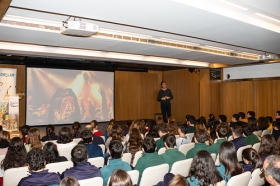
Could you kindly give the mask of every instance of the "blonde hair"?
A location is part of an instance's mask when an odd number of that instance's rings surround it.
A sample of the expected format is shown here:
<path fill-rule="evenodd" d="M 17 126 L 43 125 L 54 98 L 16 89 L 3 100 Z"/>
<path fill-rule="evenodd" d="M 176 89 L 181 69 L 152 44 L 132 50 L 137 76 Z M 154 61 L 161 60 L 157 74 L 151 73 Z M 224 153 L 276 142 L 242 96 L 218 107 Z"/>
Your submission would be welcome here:
<path fill-rule="evenodd" d="M 115 121 L 113 120 L 115 119 L 111 119 L 109 122 L 108 129 L 107 127 L 108 136 L 111 136 L 112 131 L 112 127 Z"/>
<path fill-rule="evenodd" d="M 31 148 L 37 148 L 42 149 L 43 146 L 40 140 L 40 132 L 38 128 L 31 128 L 28 132 L 28 144 L 32 145 L 31 146 Z"/>

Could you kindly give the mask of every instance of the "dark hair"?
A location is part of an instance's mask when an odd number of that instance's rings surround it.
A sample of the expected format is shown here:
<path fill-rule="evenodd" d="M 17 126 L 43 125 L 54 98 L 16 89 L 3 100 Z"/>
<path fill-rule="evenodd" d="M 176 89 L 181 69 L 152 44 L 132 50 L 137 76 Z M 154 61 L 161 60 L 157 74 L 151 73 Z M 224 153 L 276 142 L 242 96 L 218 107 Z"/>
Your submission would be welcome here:
<path fill-rule="evenodd" d="M 224 115 L 219 115 L 219 120 L 220 118 L 221 122 L 227 122 L 227 117 Z"/>
<path fill-rule="evenodd" d="M 269 134 L 262 136 L 259 150 L 258 152 L 260 156 L 266 155 L 270 155 L 275 154 L 274 150 L 276 146 L 276 142 L 273 136 Z"/>
<path fill-rule="evenodd" d="M 75 164 L 84 163 L 82 162 L 87 162 L 88 156 L 88 152 L 87 148 L 83 145 L 81 144 L 79 144 L 75 146 L 71 151 L 71 156 L 72 160 L 74 163 Z"/>
<path fill-rule="evenodd" d="M 278 136 L 278 139 L 276 143 L 276 145 L 274 149 L 274 153 L 280 155 L 280 139 Z"/>
<path fill-rule="evenodd" d="M 248 119 L 248 125 L 250 125 L 253 131 L 257 131 L 258 129 L 257 123 L 258 123 L 257 119 L 252 117 L 251 117 L 249 118 Z"/>
<path fill-rule="evenodd" d="M 255 118 L 255 112 L 253 111 L 248 111 L 247 114 L 249 114 L 251 117 Z"/>
<path fill-rule="evenodd" d="M 160 83 L 160 84 L 162 88 L 162 84 L 167 82 L 163 81 Z"/>
<path fill-rule="evenodd" d="M 3 128 L 1 124 L 0 127 L 0 131 L 3 131 Z"/>
<path fill-rule="evenodd" d="M 133 186 L 132 180 L 131 179 L 129 175 L 126 171 L 119 169 L 118 169 L 114 171 L 111 176 L 108 186 Z"/>
<path fill-rule="evenodd" d="M 243 134 L 244 132 L 245 136 L 249 136 L 249 135 L 253 134 L 254 131 L 253 130 L 252 126 L 248 124 L 244 124 L 246 125 L 243 125 Z"/>
<path fill-rule="evenodd" d="M 30 150 L 27 155 L 27 162 L 29 166 L 30 171 L 35 171 L 45 168 L 45 159 L 43 150 L 38 148 L 34 148 Z"/>
<path fill-rule="evenodd" d="M 109 151 L 112 158 L 117 159 L 121 158 L 122 157 L 123 149 L 124 148 L 122 144 L 119 140 L 111 140 L 109 146 Z"/>
<path fill-rule="evenodd" d="M 226 141 L 225 141 L 220 145 L 219 158 L 220 162 L 225 166 L 225 174 L 226 176 L 230 175 L 232 177 L 236 175 L 240 174 L 243 172 L 243 168 L 240 165 L 237 159 L 236 149 L 235 148 L 232 142 Z"/>
<path fill-rule="evenodd" d="M 1 163 L 1 168 L 5 170 L 4 171 L 10 168 L 22 167 L 26 165 L 27 153 L 22 139 L 18 137 L 13 137 L 15 138 L 12 138 L 9 145 L 8 150 L 4 159 Z"/>
<path fill-rule="evenodd" d="M 206 125 L 206 118 L 203 116 L 201 116 L 201 117 L 197 119 L 198 124 L 199 123 L 204 123 L 202 124 Z"/>
<path fill-rule="evenodd" d="M 45 157 L 46 163 L 46 164 L 53 163 L 57 162 L 57 160 L 59 156 L 59 154 L 57 148 L 55 144 L 51 142 L 47 142 L 44 146 L 43 149 Z"/>
<path fill-rule="evenodd" d="M 273 122 L 273 127 L 277 127 L 279 131 L 280 129 L 280 120 L 277 120 Z"/>
<path fill-rule="evenodd" d="M 31 148 L 39 148 L 41 149 L 43 145 L 42 144 L 40 140 L 40 132 L 38 128 L 31 128 L 28 132 L 28 144 L 32 145 L 31 146 Z"/>
<path fill-rule="evenodd" d="M 213 142 L 217 137 L 216 132 L 217 127 L 220 123 L 220 122 L 215 120 L 214 122 L 213 120 L 213 125 L 211 125 L 210 134 L 210 136 Z"/>
<path fill-rule="evenodd" d="M 178 123 L 177 127 L 179 128 L 177 129 L 180 129 L 182 133 L 186 133 L 187 129 L 187 125 L 183 122 L 179 123 Z"/>
<path fill-rule="evenodd" d="M 238 114 L 241 119 L 245 119 L 245 115 L 246 116 L 244 112 L 239 112 Z"/>
<path fill-rule="evenodd" d="M 90 123 L 90 125 L 94 128 L 96 128 L 98 126 L 98 122 L 96 120 L 92 120 Z"/>
<path fill-rule="evenodd" d="M 69 176 L 70 177 L 66 177 L 62 179 L 59 186 L 80 186 L 79 182 L 78 181 L 75 177 Z"/>
<path fill-rule="evenodd" d="M 266 116 L 266 118 L 268 122 L 269 123 L 273 123 L 273 118 L 270 116 Z"/>
<path fill-rule="evenodd" d="M 203 129 L 199 129 L 194 132 L 194 136 L 199 143 L 204 143 L 208 140 L 210 139 L 209 132 L 208 134 L 207 130 Z"/>
<path fill-rule="evenodd" d="M 91 139 L 93 138 L 92 131 L 90 129 L 86 129 L 81 133 L 81 137 L 83 141 L 85 144 L 89 144 L 92 143 L 93 140 Z"/>
<path fill-rule="evenodd" d="M 157 124 L 155 120 L 153 120 L 150 125 L 148 134 L 145 136 L 149 136 L 154 138 L 158 138 L 159 136 L 158 132 L 157 131 Z"/>
<path fill-rule="evenodd" d="M 280 116 L 280 110 L 275 112 L 279 115 L 277 116 Z"/>
<path fill-rule="evenodd" d="M 262 130 L 266 130 L 269 126 L 269 123 L 267 119 L 264 117 L 259 117 L 258 120 L 258 129 L 264 131 Z"/>
<path fill-rule="evenodd" d="M 235 118 L 236 121 L 239 121 L 239 115 L 237 114 L 233 114 L 232 117 Z"/>
<path fill-rule="evenodd" d="M 78 136 L 79 129 L 81 128 L 81 124 L 80 123 L 76 121 L 76 122 L 73 123 L 72 128 L 72 138 L 74 138 Z"/>
<path fill-rule="evenodd" d="M 73 141 L 70 130 L 71 129 L 67 127 L 63 127 L 59 130 L 57 143 L 59 143 L 64 144 L 69 143 Z"/>
<path fill-rule="evenodd" d="M 228 124 L 224 123 L 222 123 L 218 125 L 216 130 L 219 137 L 220 138 L 225 138 L 228 132 L 228 127 L 225 126 Z"/>
<path fill-rule="evenodd" d="M 111 133 L 112 140 L 118 140 L 122 141 L 123 139 L 123 131 L 121 127 L 119 127 L 121 126 L 117 124 L 113 124 L 112 128 Z"/>
<path fill-rule="evenodd" d="M 209 118 L 208 122 L 211 122 L 215 120 L 215 115 L 213 114 L 209 114 Z"/>
<path fill-rule="evenodd" d="M 268 163 L 268 165 L 265 171 L 265 175 L 267 176 L 269 175 L 278 183 L 280 183 L 280 173 L 279 175 L 280 169 L 279 164 L 280 160 L 280 156 L 278 155 L 271 155 L 266 158 L 266 159 Z"/>
<path fill-rule="evenodd" d="M 143 142 L 143 148 L 146 153 L 154 153 L 156 148 L 156 144 L 154 139 L 151 137 L 145 137 L 144 141 Z"/>
<path fill-rule="evenodd" d="M 163 133 L 168 133 L 168 128 L 166 123 L 161 123 L 157 125 L 157 131 L 161 131 Z"/>
<path fill-rule="evenodd" d="M 195 125 L 196 123 L 196 119 L 193 115 L 189 115 L 188 120 L 190 123 Z"/>
<path fill-rule="evenodd" d="M 251 148 L 247 148 L 242 151 L 242 158 L 246 159 L 247 160 L 251 163 L 252 163 L 253 167 L 254 168 L 250 171 L 252 172 L 256 169 L 258 168 L 262 168 L 263 165 L 262 160 L 260 156 L 255 149 Z"/>
<path fill-rule="evenodd" d="M 24 125 L 21 129 L 23 139 L 27 134 L 28 136 L 28 131 L 30 130 L 30 126 L 28 125 Z"/>
<path fill-rule="evenodd" d="M 50 124 L 46 126 L 46 132 L 48 139 L 48 140 L 52 140 L 51 136 L 51 132 L 52 134 L 55 130 L 55 129 L 54 125 Z"/>
<path fill-rule="evenodd" d="M 243 128 L 239 126 L 236 126 L 232 127 L 232 132 L 236 134 L 235 135 L 238 137 L 241 137 L 243 133 Z"/>
<path fill-rule="evenodd" d="M 198 181 L 199 185 L 204 186 L 212 185 L 216 185 L 216 183 L 222 180 L 222 178 L 217 170 L 215 166 L 215 163 L 210 153 L 205 150 L 202 150 L 198 152 L 197 153 L 194 157 L 189 171 L 189 176 L 187 177 L 190 177 L 191 181 L 195 181 L 191 179 L 198 179 Z"/>
<path fill-rule="evenodd" d="M 177 125 L 175 121 L 172 121 L 167 124 L 168 125 L 168 129 L 169 133 L 176 135 L 178 135 L 178 129 Z"/>
<path fill-rule="evenodd" d="M 131 161 L 135 160 L 134 159 L 135 153 L 140 150 L 141 150 L 141 149 L 143 145 L 143 139 L 141 135 L 139 130 L 137 128 L 133 128 L 130 132 L 129 139 L 128 144 L 129 142 L 129 151 L 132 155 L 132 157 Z"/>
<path fill-rule="evenodd" d="M 166 144 L 169 148 L 174 148 L 175 145 L 176 147 L 176 139 L 175 135 L 171 134 L 165 134 L 163 139 Z"/>

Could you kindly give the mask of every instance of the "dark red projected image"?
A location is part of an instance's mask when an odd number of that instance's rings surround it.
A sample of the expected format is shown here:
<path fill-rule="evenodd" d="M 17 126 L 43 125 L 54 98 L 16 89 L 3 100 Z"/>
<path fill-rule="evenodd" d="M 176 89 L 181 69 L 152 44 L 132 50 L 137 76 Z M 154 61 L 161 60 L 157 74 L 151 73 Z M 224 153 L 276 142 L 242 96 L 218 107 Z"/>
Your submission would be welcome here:
<path fill-rule="evenodd" d="M 55 69 L 33 68 L 27 68 L 27 100 L 26 123 L 30 125 L 65 124 L 72 123 L 76 121 L 83 123 L 89 122 L 94 119 L 98 121 L 108 121 L 114 117 L 114 109 L 113 91 L 114 72 L 87 71 L 75 70 Z"/>

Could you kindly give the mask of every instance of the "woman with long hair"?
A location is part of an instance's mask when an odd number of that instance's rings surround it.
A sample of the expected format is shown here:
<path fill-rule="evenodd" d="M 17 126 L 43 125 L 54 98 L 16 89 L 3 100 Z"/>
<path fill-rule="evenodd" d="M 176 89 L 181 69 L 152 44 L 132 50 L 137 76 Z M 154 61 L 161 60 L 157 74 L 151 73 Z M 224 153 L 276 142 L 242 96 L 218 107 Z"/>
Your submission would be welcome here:
<path fill-rule="evenodd" d="M 253 132 L 256 131 L 260 130 L 258 128 L 258 120 L 257 119 L 253 117 L 249 117 L 248 120 L 248 125 L 251 126 Z"/>
<path fill-rule="evenodd" d="M 244 164 L 243 165 L 244 172 L 248 171 L 252 172 L 256 169 L 258 168 L 262 168 L 263 164 L 261 157 L 259 155 L 255 149 L 251 148 L 247 148 L 242 151 L 242 156 Z"/>
<path fill-rule="evenodd" d="M 189 174 L 187 178 L 188 183 L 189 181 L 190 186 L 207 186 L 209 185 L 216 186 L 217 183 L 223 179 L 215 167 L 215 163 L 210 153 L 205 150 L 201 150 L 194 156 L 189 172 Z"/>
<path fill-rule="evenodd" d="M 111 133 L 112 127 L 115 122 L 114 119 L 111 119 L 109 122 L 107 129 L 104 134 L 105 140 L 106 142 L 109 137 Z"/>
<path fill-rule="evenodd" d="M 126 171 L 119 169 L 117 170 L 116 170 L 112 173 L 108 186 L 133 186 L 132 180 L 131 179 L 129 175 Z"/>
<path fill-rule="evenodd" d="M 44 146 L 43 149 L 45 157 L 46 164 L 59 162 L 68 161 L 66 157 L 62 156 L 59 156 L 59 153 L 55 144 L 51 142 L 47 142 Z"/>
<path fill-rule="evenodd" d="M 81 124 L 80 123 L 76 121 L 76 122 L 73 123 L 72 127 L 72 131 L 71 135 L 72 133 L 72 138 L 80 138 L 80 131 L 79 131 L 81 127 Z"/>
<path fill-rule="evenodd" d="M 127 146 L 127 152 L 131 153 L 132 155 L 131 162 L 133 162 L 134 158 L 136 152 L 141 150 L 143 143 L 143 139 L 138 129 L 137 128 L 133 128 L 130 132 L 130 137 L 128 142 L 126 146 Z"/>
<path fill-rule="evenodd" d="M 72 137 L 70 128 L 66 127 L 62 127 L 59 131 L 58 135 L 58 139 L 56 143 L 57 147 L 57 149 L 68 148 L 70 148 L 76 145 L 77 144 L 73 142 L 73 138 Z"/>
<path fill-rule="evenodd" d="M 54 125 L 50 124 L 46 126 L 46 136 L 42 137 L 41 141 L 43 142 L 51 140 L 57 140 L 58 137 L 55 133 L 55 129 Z"/>
<path fill-rule="evenodd" d="M 5 171 L 6 170 L 11 168 L 15 168 L 20 167 L 27 166 L 27 154 L 26 149 L 24 145 L 23 140 L 19 137 L 15 137 L 11 139 L 7 153 L 4 159 L 1 163 L 1 169 Z"/>
<path fill-rule="evenodd" d="M 261 131 L 266 130 L 269 128 L 269 123 L 267 119 L 265 118 L 267 117 L 259 117 L 257 122 L 258 130 L 263 130 Z"/>
<path fill-rule="evenodd" d="M 106 141 L 105 146 L 107 150 L 109 149 L 109 145 L 111 140 L 117 140 L 121 142 L 122 142 L 123 146 L 124 144 L 124 140 L 123 131 L 121 127 L 119 126 L 121 125 L 116 124 L 115 123 L 112 127 L 111 133 L 109 137 Z"/>
<path fill-rule="evenodd" d="M 10 138 L 10 133 L 6 131 L 0 131 L 0 155 L 5 155 L 7 152 L 9 146 Z"/>
<path fill-rule="evenodd" d="M 186 181 L 186 179 L 182 176 L 178 174 L 176 175 L 172 178 L 168 184 L 168 186 L 190 186 L 188 181 Z"/>
<path fill-rule="evenodd" d="M 150 125 L 149 130 L 149 131 L 146 136 L 148 136 L 154 138 L 159 138 L 160 137 L 157 130 L 157 124 L 155 120 L 153 120 Z"/>
<path fill-rule="evenodd" d="M 276 142 L 273 136 L 269 134 L 262 136 L 260 146 L 258 153 L 260 156 L 262 160 L 263 163 L 264 161 L 267 156 L 276 154 L 275 149 L 276 151 L 275 146 L 276 148 Z"/>
<path fill-rule="evenodd" d="M 217 169 L 222 177 L 226 182 L 232 177 L 240 174 L 243 173 L 243 169 L 239 163 L 237 159 L 237 156 L 235 148 L 232 142 L 226 141 L 225 141 L 220 145 L 220 149 L 219 156 L 220 164 L 217 168 Z"/>
<path fill-rule="evenodd" d="M 167 125 L 169 133 L 175 135 L 179 135 L 178 130 L 177 123 L 174 121 L 170 121 L 170 123 L 169 121 Z"/>
<path fill-rule="evenodd" d="M 27 143 L 28 139 L 28 131 L 30 130 L 30 126 L 29 125 L 25 125 L 21 127 L 22 137 L 23 142 L 26 143 Z"/>
<path fill-rule="evenodd" d="M 96 120 L 92 120 L 90 123 L 90 124 L 92 127 L 94 131 L 93 131 L 96 136 L 103 136 L 103 133 L 99 130 L 98 129 L 98 122 Z"/>
<path fill-rule="evenodd" d="M 217 126 L 221 123 L 218 121 L 213 121 L 210 128 L 210 133 L 211 141 L 213 141 L 214 142 L 217 137 L 216 132 Z"/>
<path fill-rule="evenodd" d="M 25 145 L 26 151 L 28 152 L 33 148 L 37 148 L 42 149 L 43 145 L 43 143 L 39 140 L 41 139 L 40 136 L 40 132 L 38 128 L 31 128 L 28 132 L 28 141 Z"/>

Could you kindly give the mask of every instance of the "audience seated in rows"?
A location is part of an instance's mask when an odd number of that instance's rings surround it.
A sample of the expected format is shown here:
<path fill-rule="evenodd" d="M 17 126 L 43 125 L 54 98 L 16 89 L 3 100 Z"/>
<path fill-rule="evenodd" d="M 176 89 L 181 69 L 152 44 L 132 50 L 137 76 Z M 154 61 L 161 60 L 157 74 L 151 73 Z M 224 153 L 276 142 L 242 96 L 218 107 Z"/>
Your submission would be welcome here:
<path fill-rule="evenodd" d="M 45 166 L 46 164 L 43 150 L 38 148 L 33 148 L 29 151 L 27 155 L 27 162 L 30 175 L 24 178 L 22 178 L 18 185 L 19 186 L 23 186 L 32 185 L 41 186 L 59 184 L 61 180 L 57 173 L 49 173 L 48 170 L 45 170 Z"/>
<path fill-rule="evenodd" d="M 165 123 L 162 123 L 158 124 L 157 128 L 159 136 L 160 136 L 160 139 L 156 141 L 156 151 L 158 152 L 160 148 L 164 147 L 164 134 L 165 136 L 168 132 L 167 124 Z"/>
<path fill-rule="evenodd" d="M 96 120 L 92 120 L 90 123 L 90 125 L 91 125 L 93 129 L 93 133 L 97 136 L 103 136 L 103 135 L 102 131 L 98 130 L 98 122 Z"/>
<path fill-rule="evenodd" d="M 176 139 L 176 143 L 177 149 L 179 149 L 181 145 L 186 144 L 191 142 L 191 138 L 190 140 L 186 135 L 186 132 L 187 128 L 186 124 L 182 122 L 183 123 L 178 123 L 178 130 L 179 138 Z"/>
<path fill-rule="evenodd" d="M 55 144 L 51 142 L 47 142 L 44 146 L 43 148 L 46 164 L 59 162 L 68 161 L 66 157 L 62 156 L 59 156 L 59 153 Z"/>
<path fill-rule="evenodd" d="M 258 130 L 262 130 L 260 131 L 267 130 L 269 127 L 269 123 L 267 119 L 265 118 L 267 117 L 259 117 L 257 121 L 257 126 Z"/>
<path fill-rule="evenodd" d="M 232 134 L 233 140 L 231 142 L 234 144 L 236 151 L 241 147 L 244 146 L 246 146 L 246 144 L 243 138 L 243 128 L 239 126 L 234 126 L 232 129 Z"/>
<path fill-rule="evenodd" d="M 96 167 L 88 162 L 87 163 L 88 157 L 88 153 L 87 149 L 84 145 L 78 144 L 71 150 L 71 157 L 74 164 L 74 167 L 67 169 L 61 174 L 61 179 L 63 179 L 65 177 L 72 176 L 79 180 L 87 179 L 97 177 L 101 177 L 100 170 Z"/>
<path fill-rule="evenodd" d="M 75 146 L 76 144 L 73 140 L 70 128 L 66 127 L 62 127 L 59 131 L 58 135 L 58 139 L 56 143 L 57 147 L 58 150 L 66 148 L 71 148 Z"/>
<path fill-rule="evenodd" d="M 244 140 L 247 146 L 248 145 L 252 145 L 252 146 L 256 143 L 260 142 L 259 138 L 253 133 L 254 131 L 252 127 L 248 124 L 246 124 L 245 126 L 244 124 L 243 133 L 244 138 L 245 136 Z"/>
<path fill-rule="evenodd" d="M 216 133 L 217 137 L 216 140 L 216 144 L 214 141 L 214 143 L 211 147 L 211 152 L 215 152 L 213 153 L 217 154 L 219 153 L 220 146 L 222 142 L 227 141 L 226 136 L 228 132 L 228 124 L 226 123 L 221 123 L 217 126 Z"/>
<path fill-rule="evenodd" d="M 271 155 L 267 157 L 264 162 L 263 169 L 262 169 L 265 175 L 266 180 L 267 180 L 271 186 L 279 186 L 280 184 L 280 179 L 279 175 L 280 169 L 280 156 L 278 155 Z"/>
<path fill-rule="evenodd" d="M 272 135 L 268 134 L 266 135 L 264 135 L 261 139 L 260 147 L 258 152 L 262 160 L 263 163 L 265 159 L 265 158 L 270 155 L 274 155 L 275 153 L 276 142 Z"/>
<path fill-rule="evenodd" d="M 239 121 L 245 123 L 243 124 L 248 123 L 248 118 L 247 120 L 246 116 L 244 112 L 240 112 L 238 113 L 239 117 Z"/>
<path fill-rule="evenodd" d="M 273 118 L 270 116 L 266 116 L 267 121 L 268 119 L 269 127 L 268 126 L 267 130 L 272 130 L 273 128 Z"/>
<path fill-rule="evenodd" d="M 86 124 L 85 129 L 90 129 L 88 130 L 92 131 L 93 143 L 97 144 L 98 145 L 103 144 L 104 146 L 105 142 L 102 137 L 98 136 L 94 134 L 94 129 L 91 125 L 87 125 Z"/>
<path fill-rule="evenodd" d="M 71 132 L 72 138 L 80 138 L 81 136 L 80 135 L 80 131 L 79 131 L 81 127 L 81 124 L 80 123 L 76 121 L 76 122 L 73 123 L 72 127 L 72 131 Z"/>
<path fill-rule="evenodd" d="M 255 112 L 253 111 L 247 111 L 247 118 L 255 118 Z"/>
<path fill-rule="evenodd" d="M 5 155 L 7 152 L 9 146 L 10 140 L 10 133 L 6 131 L 0 131 L 0 155 Z"/>
<path fill-rule="evenodd" d="M 25 145 L 26 151 L 28 152 L 33 148 L 38 148 L 42 149 L 43 145 L 43 144 L 40 140 L 40 132 L 38 128 L 31 128 L 28 132 L 28 140 L 26 144 Z"/>
<path fill-rule="evenodd" d="M 178 135 L 178 130 L 177 123 L 174 121 L 170 121 L 167 125 L 169 133 L 174 135 Z"/>
<path fill-rule="evenodd" d="M 92 131 L 89 129 L 85 129 L 81 134 L 82 141 L 78 144 L 84 144 L 88 151 L 88 158 L 103 157 L 103 153 L 101 147 L 94 143 L 93 142 L 94 138 L 92 134 Z"/>
<path fill-rule="evenodd" d="M 157 125 L 156 121 L 152 121 L 150 125 L 149 131 L 146 136 L 148 136 L 154 138 L 159 138 L 160 137 L 157 130 Z"/>
<path fill-rule="evenodd" d="M 197 129 L 195 128 L 196 122 L 196 118 L 195 117 L 191 115 L 187 115 L 186 117 L 187 121 L 187 127 L 188 125 L 187 130 L 186 134 L 187 133 L 195 133 L 193 132 Z"/>
<path fill-rule="evenodd" d="M 53 140 L 57 140 L 58 138 L 58 137 L 55 133 L 55 129 L 54 125 L 49 124 L 49 125 L 46 126 L 46 136 L 42 137 L 41 141 L 43 142 Z"/>
<path fill-rule="evenodd" d="M 133 162 L 135 154 L 142 149 L 143 143 L 143 138 L 140 132 L 137 128 L 134 128 L 130 130 L 129 134 L 130 138 L 129 136 L 129 141 L 127 142 L 125 146 L 126 146 L 126 151 L 127 153 L 131 153 L 132 155 L 131 163 L 132 162 Z"/>
<path fill-rule="evenodd" d="M 110 158 L 108 162 L 107 166 L 104 167 L 100 169 L 101 175 L 103 179 L 103 186 L 106 186 L 109 178 L 114 171 L 118 169 L 121 169 L 125 171 L 130 171 L 131 169 L 130 165 L 126 162 L 122 161 L 123 149 L 124 148 L 122 143 L 118 140 L 111 140 L 110 144 L 109 145 L 109 150 Z"/>
<path fill-rule="evenodd" d="M 214 142 L 217 137 L 216 132 L 217 126 L 221 123 L 218 121 L 214 121 L 211 127 L 210 128 L 210 137 L 211 141 L 213 141 Z"/>
<path fill-rule="evenodd" d="M 253 172 L 254 170 L 258 168 L 262 168 L 263 164 L 262 160 L 260 156 L 255 149 L 251 148 L 247 148 L 242 151 L 242 157 L 244 164 L 242 165 L 244 172 L 249 171 L 249 172 Z"/>
<path fill-rule="evenodd" d="M 224 115 L 219 115 L 219 122 L 222 123 L 227 122 L 227 117 Z"/>
<path fill-rule="evenodd" d="M 280 133 L 280 118 L 277 118 L 275 122 L 273 124 L 273 129 L 272 134 L 273 136 L 276 141 L 279 139 Z"/>
<path fill-rule="evenodd" d="M 119 126 L 121 125 L 116 124 L 115 123 L 112 127 L 109 137 L 106 141 L 105 144 L 105 146 L 108 152 L 110 141 L 114 140 L 118 140 L 122 142 L 123 146 L 125 143 L 125 139 L 123 135 L 123 131 L 121 127 Z"/>

